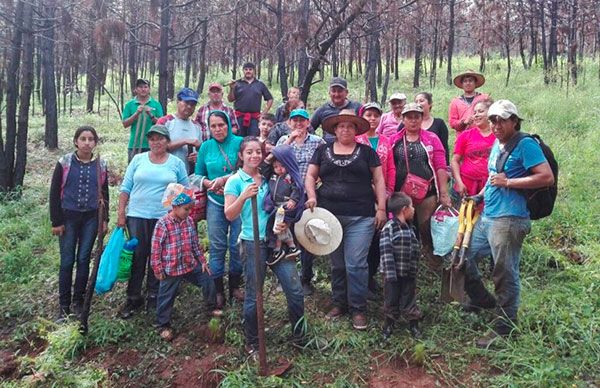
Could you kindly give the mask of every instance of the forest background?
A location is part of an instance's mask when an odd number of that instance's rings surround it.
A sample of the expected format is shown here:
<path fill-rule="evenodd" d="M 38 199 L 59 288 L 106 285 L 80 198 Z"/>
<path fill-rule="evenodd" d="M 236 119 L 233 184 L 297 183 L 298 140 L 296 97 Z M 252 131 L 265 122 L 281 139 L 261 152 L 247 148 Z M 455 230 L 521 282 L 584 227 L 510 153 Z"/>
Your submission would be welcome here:
<path fill-rule="evenodd" d="M 417 1 L 262 0 L 245 2 L 164 0 L 140 1 L 106 1 L 6 0 L 0 3 L 0 193 L 0 366 L 2 385 L 160 385 L 359 386 L 410 383 L 419 386 L 448 385 L 498 385 L 587 386 L 600 384 L 600 346 L 598 342 L 600 279 L 600 228 L 599 167 L 597 161 L 600 71 L 600 3 L 585 0 Z M 79 335 L 76 324 L 57 326 L 50 321 L 57 309 L 58 243 L 51 237 L 47 206 L 48 181 L 56 158 L 71 149 L 71 134 L 79 124 L 95 125 L 103 141 L 98 150 L 109 160 L 116 180 L 125 171 L 127 131 L 120 125 L 120 111 L 138 77 L 148 78 L 162 105 L 171 113 L 173 95 L 182 85 L 196 88 L 206 100 L 206 84 L 240 77 L 240 63 L 256 61 L 260 78 L 270 87 L 279 104 L 290 86 L 300 86 L 310 112 L 327 100 L 327 83 L 332 75 L 348 78 L 352 100 L 384 102 L 392 92 L 433 91 L 435 116 L 446 119 L 446 106 L 459 90 L 450 85 L 453 75 L 469 68 L 484 72 L 488 81 L 481 90 L 515 102 L 526 119 L 525 131 L 539 133 L 556 153 L 561 167 L 558 205 L 551 217 L 534 223 L 533 232 L 526 241 L 522 263 L 523 300 L 518 338 L 494 352 L 475 350 L 472 340 L 486 327 L 487 317 L 463 314 L 457 306 L 438 303 L 439 276 L 423 267 L 419 283 L 420 300 L 425 312 L 424 340 L 416 343 L 405 333 L 382 345 L 378 320 L 373 318 L 368 333 L 355 333 L 348 324 L 331 324 L 322 319 L 328 299 L 327 261 L 320 260 L 317 270 L 317 295 L 307 299 L 308 322 L 314 343 L 302 353 L 289 350 L 285 341 L 285 302 L 272 286 L 266 285 L 269 360 L 273 366 L 291 360 L 294 367 L 283 377 L 256 378 L 256 366 L 242 355 L 243 334 L 237 309 L 231 309 L 222 321 L 203 321 L 197 291 L 186 287 L 176 307 L 179 337 L 173 344 L 162 343 L 144 316 L 125 322 L 113 317 L 125 295 L 121 285 L 107 296 L 95 298 L 87 337 Z M 380 305 L 369 305 L 370 316 L 381 317 Z"/>

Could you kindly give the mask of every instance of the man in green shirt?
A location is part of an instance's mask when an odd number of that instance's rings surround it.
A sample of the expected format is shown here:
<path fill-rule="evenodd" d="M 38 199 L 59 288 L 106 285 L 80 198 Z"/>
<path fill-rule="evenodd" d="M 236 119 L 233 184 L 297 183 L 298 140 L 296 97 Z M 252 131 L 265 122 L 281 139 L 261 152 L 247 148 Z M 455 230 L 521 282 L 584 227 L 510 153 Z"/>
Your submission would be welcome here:
<path fill-rule="evenodd" d="M 151 126 L 156 123 L 157 119 L 163 116 L 163 110 L 159 102 L 150 96 L 150 88 L 148 80 L 138 79 L 135 85 L 135 97 L 126 103 L 123 109 L 123 119 L 122 123 L 125 128 L 131 127 L 130 132 L 130 138 L 128 146 L 128 163 L 138 153 L 149 151 L 146 135 Z"/>

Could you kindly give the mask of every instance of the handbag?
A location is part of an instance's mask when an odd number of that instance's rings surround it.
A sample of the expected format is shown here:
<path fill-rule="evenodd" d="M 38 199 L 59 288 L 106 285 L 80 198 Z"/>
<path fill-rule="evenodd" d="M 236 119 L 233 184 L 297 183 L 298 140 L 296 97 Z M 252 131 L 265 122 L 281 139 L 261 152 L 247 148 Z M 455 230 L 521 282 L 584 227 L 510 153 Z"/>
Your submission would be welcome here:
<path fill-rule="evenodd" d="M 415 204 L 419 203 L 425 198 L 430 186 L 431 180 L 432 179 L 428 180 L 411 173 L 410 172 L 407 155 L 408 151 L 406 141 L 406 136 L 403 136 L 404 148 L 404 157 L 406 165 L 407 173 L 404 183 L 401 188 L 401 191 L 408 195 L 412 199 Z"/>

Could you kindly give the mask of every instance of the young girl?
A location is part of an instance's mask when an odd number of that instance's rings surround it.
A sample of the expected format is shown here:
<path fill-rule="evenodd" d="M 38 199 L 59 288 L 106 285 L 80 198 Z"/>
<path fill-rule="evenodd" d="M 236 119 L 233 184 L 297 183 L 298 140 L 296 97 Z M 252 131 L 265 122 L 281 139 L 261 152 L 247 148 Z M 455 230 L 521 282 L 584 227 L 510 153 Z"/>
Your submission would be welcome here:
<path fill-rule="evenodd" d="M 98 212 L 100 201 L 103 201 L 103 223 L 101 233 L 106 233 L 108 221 L 108 200 L 109 200 L 106 162 L 94 156 L 93 151 L 99 141 L 95 128 L 83 125 L 76 130 L 73 140 L 76 150 L 61 157 L 56 165 L 51 182 L 49 203 L 52 234 L 59 237 L 60 255 L 59 288 L 59 320 L 63 319 L 73 311 L 77 316 L 81 313 L 88 279 L 90 256 L 98 230 Z M 77 267 L 74 286 L 72 291 L 72 272 L 76 261 Z M 99 198 L 99 184 L 101 193 Z"/>

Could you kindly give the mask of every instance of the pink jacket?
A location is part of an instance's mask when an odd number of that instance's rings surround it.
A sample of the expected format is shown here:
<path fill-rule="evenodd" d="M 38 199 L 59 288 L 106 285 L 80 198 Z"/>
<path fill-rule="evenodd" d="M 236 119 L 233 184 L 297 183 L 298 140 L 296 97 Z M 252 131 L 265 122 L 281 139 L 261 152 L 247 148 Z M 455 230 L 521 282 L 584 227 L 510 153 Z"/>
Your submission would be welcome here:
<path fill-rule="evenodd" d="M 474 108 L 477 103 L 481 101 L 485 100 L 489 98 L 488 94 L 481 93 L 476 95 L 473 101 L 470 105 L 465 102 L 462 96 L 456 97 L 452 100 L 449 106 L 449 110 L 448 114 L 450 126 L 458 132 L 460 132 L 466 129 L 466 126 L 462 125 L 461 121 L 469 118 L 473 113 Z"/>
<path fill-rule="evenodd" d="M 396 173 L 396 169 L 394 161 L 393 152 L 389 138 L 384 135 L 379 135 L 378 146 L 377 144 L 376 152 L 380 159 L 386 187 L 386 194 L 388 198 L 394 192 Z M 372 146 L 366 133 L 355 137 L 356 142 L 365 145 Z"/>
<path fill-rule="evenodd" d="M 437 171 L 441 169 L 447 170 L 447 166 L 445 156 L 445 150 L 441 142 L 435 133 L 421 129 L 420 132 L 420 142 L 427 152 L 429 165 L 433 173 L 434 181 L 436 186 L 438 199 L 439 201 L 440 191 L 440 183 L 437 176 Z M 399 141 L 400 143 L 407 129 L 404 128 L 396 134 L 389 138 L 392 150 Z M 400 161 L 394 161 L 397 163 L 404 163 L 404 160 Z"/>

